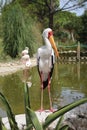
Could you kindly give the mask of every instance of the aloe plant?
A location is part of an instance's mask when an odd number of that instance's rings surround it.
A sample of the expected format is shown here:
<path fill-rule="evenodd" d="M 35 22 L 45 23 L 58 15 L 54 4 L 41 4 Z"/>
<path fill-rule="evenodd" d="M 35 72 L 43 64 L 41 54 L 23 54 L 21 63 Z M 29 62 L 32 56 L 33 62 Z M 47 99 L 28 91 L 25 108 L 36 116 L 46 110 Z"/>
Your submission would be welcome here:
<path fill-rule="evenodd" d="M 65 125 L 61 128 L 59 130 L 68 130 L 69 126 L 68 125 Z M 58 130 L 58 129 L 57 129 Z"/>
<path fill-rule="evenodd" d="M 42 127 L 40 123 L 39 122 L 38 117 L 37 119 L 36 115 L 34 111 L 30 109 L 30 102 L 29 95 L 29 91 L 27 83 L 25 83 L 24 92 L 25 105 L 25 109 L 26 119 L 27 130 L 29 130 L 33 127 L 31 126 L 34 126 L 36 130 L 42 130 Z"/>
<path fill-rule="evenodd" d="M 0 119 L 0 130 L 2 130 L 2 125 L 1 116 Z"/>
<path fill-rule="evenodd" d="M 29 126 L 33 126 L 31 124 L 31 120 L 29 110 L 28 112 L 27 108 L 30 108 L 30 102 L 29 95 L 29 91 L 27 83 L 25 81 L 24 86 L 24 94 L 25 108 L 25 113 L 26 117 L 25 115 L 26 119 L 26 125 Z"/>
<path fill-rule="evenodd" d="M 62 127 L 63 118 L 64 120 L 64 115 L 62 115 L 59 119 L 59 120 L 55 128 L 55 130 L 68 130 L 69 126 L 67 125 L 63 125 Z"/>
<path fill-rule="evenodd" d="M 59 130 L 61 128 L 61 124 L 63 120 L 64 116 L 65 115 L 62 115 L 59 120 L 56 126 L 55 130 Z"/>
<path fill-rule="evenodd" d="M 10 126 L 12 129 L 13 130 L 18 130 L 18 127 L 16 122 L 15 119 L 14 115 L 8 102 L 2 93 L 0 91 L 0 98 L 3 103 L 5 106 L 8 118 Z"/>
<path fill-rule="evenodd" d="M 28 108 L 27 108 L 30 114 L 31 122 L 32 120 L 32 125 L 34 126 L 35 130 L 43 130 L 43 128 L 38 119 L 34 111 Z"/>

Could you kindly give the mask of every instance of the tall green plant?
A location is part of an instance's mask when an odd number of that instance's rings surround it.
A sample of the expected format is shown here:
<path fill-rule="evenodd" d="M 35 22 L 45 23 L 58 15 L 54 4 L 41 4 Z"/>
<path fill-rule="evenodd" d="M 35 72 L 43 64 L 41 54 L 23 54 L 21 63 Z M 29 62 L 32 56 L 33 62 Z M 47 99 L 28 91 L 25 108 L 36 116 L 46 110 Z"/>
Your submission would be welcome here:
<path fill-rule="evenodd" d="M 27 83 L 25 83 L 24 88 L 24 92 L 25 106 L 25 110 L 26 118 L 26 122 L 27 130 L 29 130 L 34 126 L 36 130 L 42 130 L 42 127 L 37 118 L 35 112 L 30 109 L 30 104 L 29 91 Z M 36 124 L 37 124 L 37 125 L 36 126 Z"/>
<path fill-rule="evenodd" d="M 0 93 L 0 98 L 3 103 L 5 106 L 8 118 L 10 126 L 12 130 L 18 130 L 18 127 L 16 122 L 15 119 L 14 115 L 8 102 L 2 93 Z"/>
<path fill-rule="evenodd" d="M 28 85 L 25 83 L 24 84 L 24 94 L 25 108 L 25 113 L 26 117 L 25 115 L 26 119 L 26 124 L 29 128 L 30 125 L 32 128 L 31 117 L 30 119 L 30 114 L 27 108 L 30 108 L 30 104 L 29 93 Z"/>
<path fill-rule="evenodd" d="M 0 119 L 0 130 L 2 130 L 2 125 L 1 116 Z"/>

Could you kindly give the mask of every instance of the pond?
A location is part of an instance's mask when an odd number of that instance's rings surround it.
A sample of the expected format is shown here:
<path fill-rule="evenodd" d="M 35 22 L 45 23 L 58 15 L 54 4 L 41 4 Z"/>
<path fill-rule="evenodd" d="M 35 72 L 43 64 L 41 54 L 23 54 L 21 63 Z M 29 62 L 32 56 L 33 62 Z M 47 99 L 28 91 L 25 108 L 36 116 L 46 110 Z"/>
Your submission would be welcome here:
<path fill-rule="evenodd" d="M 56 62 L 54 69 L 53 76 L 51 84 L 51 92 L 52 102 L 53 108 L 58 109 L 72 102 L 87 96 L 87 64 L 85 63 L 83 64 L 78 62 L 73 64 L 74 63 L 66 64 L 62 63 L 58 64 Z M 40 98 L 41 96 L 40 81 L 37 69 L 37 67 L 34 67 L 29 70 L 27 70 L 27 72 L 28 73 L 24 73 L 26 70 L 24 71 L 19 71 L 17 72 L 4 77 L 0 76 L 0 92 L 4 94 L 10 105 L 14 114 L 19 114 L 24 113 L 24 94 L 23 90 L 24 86 L 24 82 L 26 79 L 31 86 L 29 89 L 29 91 L 31 107 L 33 110 L 37 110 L 40 109 Z M 47 87 L 44 91 L 44 109 L 49 109 L 49 100 Z M 3 105 L 0 100 L 0 116 L 2 117 L 6 116 L 5 109 Z M 32 82 L 32 86 L 31 84 Z"/>

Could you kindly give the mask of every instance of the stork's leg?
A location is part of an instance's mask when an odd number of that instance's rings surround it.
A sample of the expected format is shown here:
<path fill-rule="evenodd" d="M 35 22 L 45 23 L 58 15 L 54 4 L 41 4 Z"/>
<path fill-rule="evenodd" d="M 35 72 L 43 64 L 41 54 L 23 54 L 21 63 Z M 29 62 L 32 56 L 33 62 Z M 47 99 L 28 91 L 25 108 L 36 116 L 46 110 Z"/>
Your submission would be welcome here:
<path fill-rule="evenodd" d="M 53 113 L 52 102 L 51 96 L 50 87 L 51 83 L 50 76 L 49 74 L 48 79 L 48 91 L 50 104 L 50 109 Z"/>
<path fill-rule="evenodd" d="M 43 88 L 41 84 L 41 111 L 43 111 Z"/>
<path fill-rule="evenodd" d="M 40 111 L 43 111 L 43 81 L 42 83 L 43 79 L 43 76 L 42 71 L 40 75 L 41 79 L 41 107 Z"/>

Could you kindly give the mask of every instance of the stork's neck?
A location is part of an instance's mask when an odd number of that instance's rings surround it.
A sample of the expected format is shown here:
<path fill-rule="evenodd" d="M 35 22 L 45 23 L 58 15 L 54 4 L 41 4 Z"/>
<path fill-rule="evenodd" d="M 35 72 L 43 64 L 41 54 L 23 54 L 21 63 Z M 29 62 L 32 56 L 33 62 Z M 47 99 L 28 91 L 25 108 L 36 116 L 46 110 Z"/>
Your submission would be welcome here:
<path fill-rule="evenodd" d="M 53 49 L 52 48 L 50 41 L 49 42 L 48 38 L 44 38 L 45 43 L 47 48 L 49 49 Z"/>

